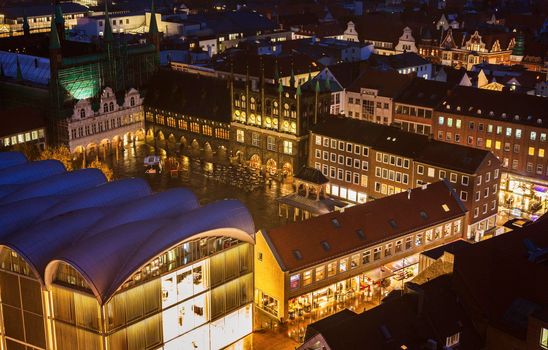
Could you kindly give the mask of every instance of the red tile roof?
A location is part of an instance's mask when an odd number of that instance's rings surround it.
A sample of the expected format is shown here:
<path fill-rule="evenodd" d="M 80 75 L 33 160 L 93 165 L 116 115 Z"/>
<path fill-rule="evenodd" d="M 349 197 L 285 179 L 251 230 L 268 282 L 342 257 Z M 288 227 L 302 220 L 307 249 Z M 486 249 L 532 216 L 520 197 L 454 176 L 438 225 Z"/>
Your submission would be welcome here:
<path fill-rule="evenodd" d="M 334 212 L 300 222 L 292 223 L 272 229 L 263 233 L 283 271 L 292 271 L 300 269 L 347 254 L 414 231 L 429 226 L 464 215 L 466 211 L 462 203 L 455 195 L 450 184 L 444 180 L 430 185 L 424 189 L 420 188 L 412 189 L 408 200 L 408 193 L 404 192 L 345 209 L 344 212 Z M 331 248 L 326 251 L 322 246 L 321 242 L 327 242 Z M 357 231 L 361 229 L 366 238 L 360 238 Z M 301 259 L 297 259 L 295 255 L 296 250 L 300 251 Z M 449 211 L 444 211 L 442 204 L 447 204 Z M 421 216 L 422 210 L 426 213 L 426 219 Z M 390 224 L 391 219 L 395 222 L 394 226 Z"/>

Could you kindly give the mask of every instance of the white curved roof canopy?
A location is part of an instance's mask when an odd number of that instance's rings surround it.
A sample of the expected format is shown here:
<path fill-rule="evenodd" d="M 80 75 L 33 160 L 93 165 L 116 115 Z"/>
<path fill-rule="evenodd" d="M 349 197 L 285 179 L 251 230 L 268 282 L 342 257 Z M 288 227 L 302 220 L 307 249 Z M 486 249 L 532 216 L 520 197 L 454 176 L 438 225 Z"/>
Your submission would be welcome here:
<path fill-rule="evenodd" d="M 151 195 L 151 190 L 147 182 L 142 179 L 133 178 L 105 183 L 78 193 L 78 196 L 70 196 L 49 209 L 38 220 L 45 220 L 70 211 L 86 208 L 111 205 L 124 202 L 146 196 Z"/>
<path fill-rule="evenodd" d="M 90 168 L 71 172 L 67 172 L 47 177 L 37 182 L 34 182 L 0 199 L 0 204 L 5 204 L 31 198 L 41 197 L 55 195 L 66 195 L 85 190 L 97 186 L 106 182 L 104 174 L 99 169 Z"/>
<path fill-rule="evenodd" d="M 51 284 L 59 262 L 65 262 L 77 269 L 87 281 L 100 303 L 107 302 L 125 281 L 152 259 L 182 242 L 208 236 L 227 236 L 253 243 L 254 224 L 251 215 L 238 200 L 226 200 L 217 202 L 201 207 L 195 195 L 187 189 L 180 188 L 152 194 L 149 185 L 143 179 L 129 179 L 107 183 L 103 174 L 98 169 L 86 169 L 66 173 L 61 163 L 54 161 L 23 163 L 20 155 L 0 153 L 0 249 L 7 247 L 21 255 L 29 264 L 37 278 L 47 286 Z M 41 170 L 42 176 L 34 175 Z"/>
<path fill-rule="evenodd" d="M 53 175 L 61 174 L 66 172 L 64 165 L 60 162 L 56 160 L 42 160 L 44 161 L 39 161 L 20 164 L 12 167 L 0 168 L 0 185 L 15 184 L 27 184 L 33 182 L 38 181 Z"/>
<path fill-rule="evenodd" d="M 22 153 L 18 152 L 3 152 L 1 153 L 0 154 L 0 169 L 2 169 L 26 163 L 27 161 L 26 157 Z"/>
<path fill-rule="evenodd" d="M 207 236 L 230 236 L 253 244 L 254 225 L 250 213 L 238 200 L 226 200 L 217 202 L 186 212 L 173 219 L 161 219 L 149 220 L 122 225 L 80 241 L 77 245 L 58 254 L 50 264 L 46 267 L 45 278 L 47 286 L 52 283 L 58 264 L 63 261 L 75 268 L 87 281 L 100 304 L 106 303 L 123 284 L 131 276 L 158 255 L 185 241 Z"/>

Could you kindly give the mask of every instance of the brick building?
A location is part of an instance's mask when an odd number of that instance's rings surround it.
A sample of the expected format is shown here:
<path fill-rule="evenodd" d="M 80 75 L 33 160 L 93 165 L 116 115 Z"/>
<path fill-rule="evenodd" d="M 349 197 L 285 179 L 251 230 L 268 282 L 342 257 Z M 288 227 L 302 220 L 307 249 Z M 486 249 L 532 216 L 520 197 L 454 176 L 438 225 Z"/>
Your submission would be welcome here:
<path fill-rule="evenodd" d="M 514 213 L 519 216 L 524 213 L 531 214 L 546 209 L 546 199 L 545 194 L 548 190 L 548 166 L 546 158 L 548 126 L 546 115 L 548 108 L 548 100 L 545 98 L 508 92 L 501 92 L 457 86 L 450 93 L 436 109 L 433 130 L 434 137 L 438 140 L 450 143 L 465 145 L 493 152 L 501 161 L 503 174 L 501 182 L 501 203 L 510 209 L 515 209 Z"/>
<path fill-rule="evenodd" d="M 309 128 L 325 118 L 329 113 L 331 93 L 325 87 L 326 81 L 317 80 L 315 86 L 307 84 L 296 86 L 294 78 L 290 87 L 284 87 L 281 82 L 277 85 L 251 82 L 231 82 L 231 148 L 233 155 L 246 162 L 253 168 L 258 169 L 272 176 L 278 175 L 288 179 L 307 162 Z"/>
<path fill-rule="evenodd" d="M 495 225 L 498 205 L 497 200 L 500 178 L 499 173 L 500 162 L 491 152 L 437 141 L 423 135 L 408 133 L 396 128 L 353 119 L 332 117 L 313 128 L 311 133 L 309 166 L 320 169 L 330 181 L 327 191 L 330 195 L 355 203 L 359 203 L 397 193 L 442 179 L 448 179 L 470 213 L 470 219 L 467 234 L 468 238 L 480 238 L 484 232 Z"/>
<path fill-rule="evenodd" d="M 432 131 L 432 122 L 434 113 L 434 109 L 446 96 L 449 90 L 449 84 L 437 81 L 415 78 L 411 83 L 399 96 L 394 99 L 394 109 L 393 124 L 400 127 L 402 130 L 427 135 L 431 135 Z"/>

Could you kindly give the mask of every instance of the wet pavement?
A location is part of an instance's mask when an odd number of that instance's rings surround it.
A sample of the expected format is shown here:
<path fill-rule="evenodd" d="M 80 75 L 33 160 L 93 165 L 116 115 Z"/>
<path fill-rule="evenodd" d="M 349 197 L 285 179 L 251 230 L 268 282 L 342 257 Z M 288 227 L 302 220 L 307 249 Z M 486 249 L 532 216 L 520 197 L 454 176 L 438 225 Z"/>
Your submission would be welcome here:
<path fill-rule="evenodd" d="M 166 169 L 160 174 L 146 174 L 143 162 L 146 156 L 155 154 L 154 148 L 142 142 L 138 142 L 134 145 L 127 144 L 118 152 L 118 160 L 115 152 L 106 155 L 105 161 L 113 171 L 115 179 L 134 177 L 146 178 L 154 191 L 160 191 L 175 187 L 185 187 L 191 189 L 202 204 L 228 198 L 241 200 L 251 212 L 257 229 L 271 228 L 284 223 L 285 219 L 279 218 L 276 198 L 292 192 L 291 184 L 284 183 L 277 181 L 270 181 L 263 179 L 261 175 L 246 167 L 238 166 L 232 166 L 226 162 L 205 161 L 187 154 L 172 157 L 179 163 L 180 171 L 173 175 Z M 99 158 L 103 160 L 103 153 Z M 164 154 L 163 159 L 167 161 Z"/>

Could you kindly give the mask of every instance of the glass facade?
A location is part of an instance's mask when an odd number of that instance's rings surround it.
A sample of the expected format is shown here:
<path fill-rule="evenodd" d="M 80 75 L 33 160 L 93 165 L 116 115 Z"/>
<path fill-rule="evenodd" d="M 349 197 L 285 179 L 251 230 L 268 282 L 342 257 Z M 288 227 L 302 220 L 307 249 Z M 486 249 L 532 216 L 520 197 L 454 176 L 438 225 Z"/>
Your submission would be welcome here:
<path fill-rule="evenodd" d="M 53 348 L 60 350 L 99 350 L 114 349 L 118 350 L 159 349 L 221 349 L 252 332 L 253 265 L 253 248 L 251 244 L 226 237 L 210 237 L 183 243 L 151 259 L 148 264 L 134 274 L 104 305 L 100 305 L 85 279 L 70 265 L 62 262 L 58 263 L 52 283 L 46 292 L 34 276 L 28 264 L 13 251 L 3 248 L 0 252 L 0 292 L 3 321 L 5 332 L 0 335 L 7 350 L 32 349 L 46 349 L 46 342 L 50 340 Z"/>
<path fill-rule="evenodd" d="M 28 264 L 14 251 L 5 247 L 0 249 L 0 301 L 1 319 L 4 327 L 0 327 L 0 342 L 5 344 L 7 350 L 30 349 L 46 349 L 46 335 L 43 309 L 42 304 L 42 293 L 40 283 L 33 274 Z"/>

